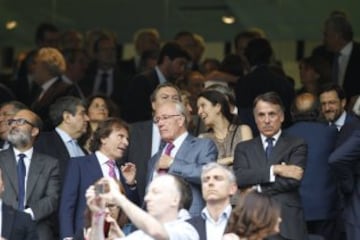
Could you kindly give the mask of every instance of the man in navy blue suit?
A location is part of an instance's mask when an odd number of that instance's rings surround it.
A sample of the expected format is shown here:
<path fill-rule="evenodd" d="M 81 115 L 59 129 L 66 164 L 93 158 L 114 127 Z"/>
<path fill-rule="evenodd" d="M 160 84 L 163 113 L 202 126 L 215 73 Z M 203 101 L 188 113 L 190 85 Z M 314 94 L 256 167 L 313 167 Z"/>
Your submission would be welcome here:
<path fill-rule="evenodd" d="M 337 180 L 341 182 L 341 190 L 344 195 L 345 205 L 343 216 L 345 224 L 346 235 L 348 240 L 356 239 L 360 239 L 360 221 L 359 217 L 360 211 L 360 167 L 359 163 L 360 157 L 360 130 L 358 127 L 347 140 L 332 153 L 329 159 L 329 163 L 336 176 Z"/>
<path fill-rule="evenodd" d="M 306 170 L 303 177 L 300 187 L 300 194 L 304 210 L 304 214 L 309 233 L 321 235 L 326 239 L 339 239 L 338 232 L 336 226 L 336 219 L 338 211 L 338 198 L 335 179 L 330 170 L 328 163 L 328 159 L 335 146 L 335 142 L 338 134 L 337 129 L 329 127 L 325 124 L 317 121 L 319 113 L 316 96 L 309 93 L 304 93 L 297 96 L 292 107 L 292 116 L 295 123 L 285 131 L 289 134 L 304 139 L 308 146 Z"/>
<path fill-rule="evenodd" d="M 117 118 L 109 118 L 101 123 L 94 134 L 91 149 L 94 153 L 87 156 L 72 158 L 69 161 L 63 185 L 59 214 L 60 228 L 60 235 L 61 239 L 72 239 L 75 233 L 82 230 L 84 223 L 83 218 L 86 205 L 85 193 L 87 188 L 100 178 L 105 177 L 112 177 L 120 180 L 124 186 L 127 197 L 134 202 L 138 202 L 138 198 L 135 179 L 136 170 L 135 165 L 131 163 L 127 163 L 119 169 L 114 160 L 121 158 L 128 145 L 128 127 L 126 123 Z"/>

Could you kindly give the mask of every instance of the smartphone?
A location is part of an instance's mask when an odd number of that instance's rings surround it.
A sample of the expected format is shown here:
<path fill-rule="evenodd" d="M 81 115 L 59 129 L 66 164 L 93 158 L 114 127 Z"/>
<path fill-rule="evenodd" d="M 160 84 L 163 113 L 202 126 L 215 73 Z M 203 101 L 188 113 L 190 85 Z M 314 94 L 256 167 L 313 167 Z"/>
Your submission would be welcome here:
<path fill-rule="evenodd" d="M 96 184 L 95 187 L 95 194 L 97 195 L 105 193 L 105 184 L 101 183 L 103 184 Z"/>

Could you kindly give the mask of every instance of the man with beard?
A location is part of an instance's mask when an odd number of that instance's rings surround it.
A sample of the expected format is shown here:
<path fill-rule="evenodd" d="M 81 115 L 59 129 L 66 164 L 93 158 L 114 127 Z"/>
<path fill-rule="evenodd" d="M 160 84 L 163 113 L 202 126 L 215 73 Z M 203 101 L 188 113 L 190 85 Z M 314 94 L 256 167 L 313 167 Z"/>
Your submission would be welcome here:
<path fill-rule="evenodd" d="M 0 153 L 0 169 L 2 170 L 5 189 L 3 196 L 4 203 L 29 214 L 35 223 L 40 240 L 48 240 L 55 239 L 51 225 L 50 216 L 57 211 L 60 184 L 59 179 L 59 168 L 57 160 L 49 156 L 38 153 L 33 147 L 35 139 L 39 133 L 42 123 L 40 118 L 34 113 L 29 110 L 20 110 L 13 118 L 9 120 L 10 129 L 8 139 L 12 147 Z"/>
<path fill-rule="evenodd" d="M 178 44 L 174 42 L 167 42 L 161 50 L 160 53 L 157 66 L 152 70 L 139 74 L 129 83 L 129 87 L 126 96 L 126 103 L 124 107 L 125 119 L 129 122 L 134 123 L 132 122 L 150 120 L 152 116 L 152 110 L 150 96 L 157 86 L 158 85 L 167 82 L 173 83 L 184 74 L 187 62 L 191 59 L 186 51 Z"/>

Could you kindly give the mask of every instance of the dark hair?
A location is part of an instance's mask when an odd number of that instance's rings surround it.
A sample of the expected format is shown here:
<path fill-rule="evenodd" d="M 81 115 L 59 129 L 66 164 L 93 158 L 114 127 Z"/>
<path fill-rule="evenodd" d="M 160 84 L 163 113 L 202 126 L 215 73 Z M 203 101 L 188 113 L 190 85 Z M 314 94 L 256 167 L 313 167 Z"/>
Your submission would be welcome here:
<path fill-rule="evenodd" d="M 112 41 L 114 44 L 116 48 L 116 40 L 111 36 L 108 34 L 104 33 L 102 34 L 98 37 L 94 43 L 93 48 L 94 53 L 97 53 L 99 50 L 99 46 L 102 41 Z"/>
<path fill-rule="evenodd" d="M 192 204 L 193 199 L 191 187 L 189 183 L 182 178 L 174 175 L 171 176 L 174 176 L 175 182 L 181 195 L 179 205 L 179 210 L 183 208 L 184 209 L 189 210 Z"/>
<path fill-rule="evenodd" d="M 211 102 L 214 107 L 217 103 L 218 104 L 221 106 L 221 114 L 231 123 L 233 122 L 234 116 L 230 111 L 230 108 L 229 103 L 225 95 L 215 90 L 205 90 L 199 94 L 198 99 L 201 97 L 205 98 L 206 99 Z"/>
<path fill-rule="evenodd" d="M 41 118 L 34 112 L 33 111 L 34 117 L 34 121 L 33 123 L 34 127 L 38 128 L 40 132 L 42 130 L 43 126 L 43 122 Z"/>
<path fill-rule="evenodd" d="M 84 49 L 70 48 L 66 48 L 61 51 L 66 61 L 66 62 L 75 63 L 76 58 L 78 55 L 79 54 L 85 54 L 83 55 L 87 56 L 87 54 L 85 50 Z"/>
<path fill-rule="evenodd" d="M 187 51 L 181 47 L 178 43 L 174 42 L 167 42 L 162 48 L 160 52 L 158 60 L 158 64 L 162 64 L 164 60 L 165 56 L 169 57 L 171 61 L 177 58 L 184 58 L 190 61 L 191 59 L 191 58 Z"/>
<path fill-rule="evenodd" d="M 230 74 L 233 75 L 238 76 L 240 77 L 244 75 L 244 63 L 242 59 L 239 55 L 234 54 L 230 54 L 226 56 L 221 63 L 219 70 Z"/>
<path fill-rule="evenodd" d="M 155 101 L 157 93 L 158 93 L 160 89 L 167 87 L 174 88 L 177 92 L 179 97 L 179 101 L 181 101 L 181 93 L 179 88 L 174 84 L 170 82 L 164 82 L 166 83 L 159 84 L 154 90 L 150 96 L 150 101 L 153 102 Z"/>
<path fill-rule="evenodd" d="M 11 105 L 14 111 L 17 112 L 24 109 L 28 109 L 28 107 L 23 103 L 22 102 L 13 100 L 14 101 L 11 101 L 5 102 L 0 105 L 0 108 L 5 107 L 3 106 Z"/>
<path fill-rule="evenodd" d="M 298 95 L 297 95 L 292 104 L 291 109 L 291 115 L 294 122 L 303 121 L 317 121 L 319 116 L 319 106 L 318 101 L 316 96 L 310 93 L 303 93 Z"/>
<path fill-rule="evenodd" d="M 257 38 L 250 41 L 245 49 L 245 53 L 244 53 L 250 65 L 253 66 L 263 64 L 269 64 L 273 51 L 269 41 L 267 39 L 261 38 Z"/>
<path fill-rule="evenodd" d="M 45 33 L 48 32 L 59 32 L 59 29 L 54 25 L 50 23 L 41 23 L 37 28 L 35 34 L 35 40 L 36 44 L 37 44 L 41 43 L 44 39 L 45 37 Z"/>
<path fill-rule="evenodd" d="M 300 64 L 301 63 L 308 67 L 312 68 L 315 72 L 319 74 L 318 84 L 322 85 L 330 82 L 332 78 L 331 77 L 331 65 L 323 58 L 318 56 L 312 55 L 314 56 L 306 57 L 300 60 Z"/>
<path fill-rule="evenodd" d="M 121 229 L 128 221 L 127 215 L 123 212 L 121 208 L 119 206 L 119 214 L 116 220 L 116 222 Z M 87 228 L 91 227 L 92 215 L 92 213 L 88 206 L 87 206 L 84 213 L 84 224 L 85 228 Z M 116 181 L 119 187 L 120 192 L 123 194 L 125 194 L 125 189 L 121 182 L 120 181 Z M 93 184 L 95 185 L 101 182 L 101 178 L 100 180 L 98 180 Z M 107 234 L 106 232 L 105 234 Z"/>
<path fill-rule="evenodd" d="M 241 197 L 236 207 L 233 210 L 229 220 L 226 228 L 225 233 L 233 233 L 241 238 L 245 238 L 251 240 L 263 239 L 271 234 L 275 233 L 275 228 L 278 223 L 280 216 L 280 208 L 278 204 L 273 199 L 268 196 L 264 194 L 253 191 L 247 194 L 242 198 Z"/>
<path fill-rule="evenodd" d="M 109 117 L 119 117 L 119 110 L 115 103 L 108 97 L 102 94 L 94 94 L 96 95 L 92 95 L 86 99 L 85 108 L 88 113 L 88 110 L 93 101 L 97 98 L 99 98 L 103 99 L 108 109 L 109 113 Z"/>
<path fill-rule="evenodd" d="M 236 49 L 238 45 L 237 45 L 239 40 L 243 38 L 249 39 L 253 39 L 258 38 L 260 37 L 259 33 L 258 33 L 254 31 L 253 31 L 245 30 L 247 31 L 243 31 L 237 34 L 234 39 L 234 45 Z"/>
<path fill-rule="evenodd" d="M 285 108 L 282 100 L 280 96 L 275 92 L 266 92 L 266 93 L 259 95 L 256 97 L 253 103 L 253 109 L 255 109 L 258 102 L 261 101 L 267 102 L 275 105 L 279 105 L 282 111 L 285 112 Z"/>
<path fill-rule="evenodd" d="M 195 42 L 194 35 L 192 32 L 188 31 L 181 31 L 175 34 L 177 35 L 174 36 L 174 40 L 177 40 L 181 38 L 182 37 L 190 37 L 194 39 Z"/>
<path fill-rule="evenodd" d="M 346 95 L 344 90 L 337 84 L 333 83 L 330 83 L 325 85 L 320 89 L 319 96 L 324 93 L 327 92 L 334 91 L 336 92 L 339 99 L 342 100 L 346 98 Z"/>
<path fill-rule="evenodd" d="M 337 14 L 330 16 L 326 21 L 326 26 L 330 28 L 337 33 L 339 33 L 344 40 L 347 41 L 352 41 L 354 35 L 351 23 L 349 21 L 347 18 L 341 15 Z"/>
<path fill-rule="evenodd" d="M 107 137 L 111 134 L 114 129 L 124 129 L 129 132 L 129 128 L 127 123 L 119 118 L 111 117 L 99 123 L 99 125 L 95 132 L 94 131 L 93 137 L 90 143 L 90 151 L 93 152 L 99 150 L 102 144 L 101 139 L 103 139 Z"/>
<path fill-rule="evenodd" d="M 76 115 L 78 105 L 79 106 L 84 106 L 84 104 L 81 99 L 71 96 L 63 96 L 65 97 L 58 98 L 50 107 L 49 115 L 52 122 L 54 126 L 58 126 L 63 120 L 63 114 L 64 112 L 68 112 L 74 116 L 75 115 Z"/>

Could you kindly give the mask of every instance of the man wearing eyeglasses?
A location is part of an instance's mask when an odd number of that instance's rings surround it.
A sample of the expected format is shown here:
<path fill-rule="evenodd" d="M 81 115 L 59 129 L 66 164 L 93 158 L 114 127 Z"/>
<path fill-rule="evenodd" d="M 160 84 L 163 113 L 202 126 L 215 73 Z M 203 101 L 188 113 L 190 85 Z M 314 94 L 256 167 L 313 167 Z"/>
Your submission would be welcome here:
<path fill-rule="evenodd" d="M 11 205 L 12 207 L 29 214 L 35 223 L 40 240 L 48 240 L 55 239 L 52 230 L 50 216 L 57 211 L 60 187 L 59 176 L 59 168 L 58 161 L 54 158 L 37 152 L 33 147 L 34 142 L 39 133 L 42 123 L 40 118 L 34 113 L 29 110 L 20 110 L 13 118 L 8 121 L 10 128 L 8 136 L 8 140 L 13 145 L 8 149 L 0 152 L 0 169 L 2 170 L 5 189 L 2 198 L 5 204 Z"/>
<path fill-rule="evenodd" d="M 165 173 L 176 175 L 181 177 L 186 181 L 190 183 L 192 191 L 193 199 L 190 209 L 190 214 L 194 216 L 199 215 L 204 205 L 200 188 L 201 182 L 200 175 L 201 177 L 202 166 L 210 162 L 216 161 L 218 153 L 216 146 L 212 140 L 208 139 L 199 139 L 189 134 L 186 128 L 187 122 L 185 111 L 186 111 L 182 103 L 169 101 L 157 107 L 155 113 L 153 121 L 157 124 L 163 144 L 159 151 L 150 160 L 148 165 L 147 182 L 149 184 L 153 178 Z"/>

